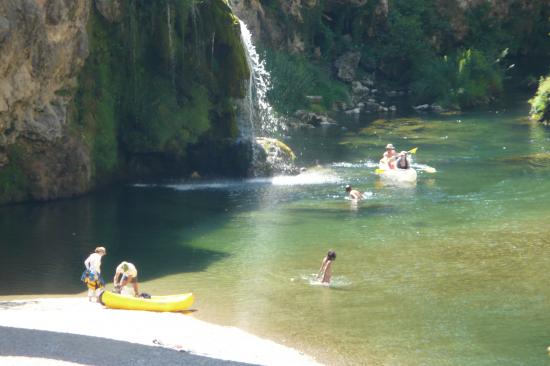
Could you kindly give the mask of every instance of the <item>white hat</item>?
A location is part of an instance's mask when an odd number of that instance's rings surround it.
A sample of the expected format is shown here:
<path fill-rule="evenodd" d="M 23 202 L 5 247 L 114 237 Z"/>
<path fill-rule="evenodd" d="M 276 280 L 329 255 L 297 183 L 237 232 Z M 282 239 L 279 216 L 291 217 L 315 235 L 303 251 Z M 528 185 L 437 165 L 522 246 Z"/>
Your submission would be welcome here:
<path fill-rule="evenodd" d="M 390 143 L 386 145 L 386 149 L 394 149 L 394 148 L 393 144 Z"/>

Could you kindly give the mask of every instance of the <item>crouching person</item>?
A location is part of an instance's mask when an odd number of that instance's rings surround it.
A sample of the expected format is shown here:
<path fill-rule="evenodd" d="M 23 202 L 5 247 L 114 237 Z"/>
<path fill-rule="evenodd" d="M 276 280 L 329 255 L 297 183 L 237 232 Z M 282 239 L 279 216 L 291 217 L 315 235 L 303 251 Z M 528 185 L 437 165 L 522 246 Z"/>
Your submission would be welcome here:
<path fill-rule="evenodd" d="M 130 283 L 133 287 L 134 291 L 134 296 L 139 297 L 139 292 L 137 276 L 137 270 L 135 266 L 131 263 L 124 261 L 117 266 L 115 275 L 113 280 L 115 288 L 115 292 L 121 293 L 123 287 Z"/>

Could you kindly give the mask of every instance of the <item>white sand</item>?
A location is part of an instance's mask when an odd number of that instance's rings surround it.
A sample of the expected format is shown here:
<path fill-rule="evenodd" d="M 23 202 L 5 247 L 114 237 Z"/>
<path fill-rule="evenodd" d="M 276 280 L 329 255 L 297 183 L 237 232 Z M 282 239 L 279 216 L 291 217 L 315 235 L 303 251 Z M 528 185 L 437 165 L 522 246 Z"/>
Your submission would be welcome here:
<path fill-rule="evenodd" d="M 106 309 L 99 304 L 88 302 L 87 298 L 49 298 L 43 299 L 11 301 L 10 306 L 0 310 L 0 326 L 43 330 L 100 337 L 153 346 L 154 339 L 167 346 L 196 354 L 224 360 L 230 360 L 265 365 L 320 365 L 311 358 L 293 349 L 253 335 L 237 328 L 220 326 L 198 320 L 189 315 L 177 313 L 163 313 Z"/>

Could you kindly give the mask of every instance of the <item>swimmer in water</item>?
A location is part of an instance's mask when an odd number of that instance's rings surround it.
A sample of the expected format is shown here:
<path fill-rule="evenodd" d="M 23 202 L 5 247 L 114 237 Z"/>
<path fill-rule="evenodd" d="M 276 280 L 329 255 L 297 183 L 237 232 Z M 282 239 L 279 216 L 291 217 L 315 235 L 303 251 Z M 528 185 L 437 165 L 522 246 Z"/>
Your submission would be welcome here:
<path fill-rule="evenodd" d="M 346 185 L 345 190 L 348 195 L 350 199 L 355 200 L 359 200 L 363 198 L 363 194 L 359 191 L 354 189 L 352 189 L 351 185 Z"/>
<path fill-rule="evenodd" d="M 323 259 L 321 267 L 317 276 L 317 279 L 321 279 L 321 282 L 324 283 L 329 284 L 332 276 L 332 264 L 333 262 L 336 258 L 336 252 L 332 250 L 329 250 L 327 254 Z"/>

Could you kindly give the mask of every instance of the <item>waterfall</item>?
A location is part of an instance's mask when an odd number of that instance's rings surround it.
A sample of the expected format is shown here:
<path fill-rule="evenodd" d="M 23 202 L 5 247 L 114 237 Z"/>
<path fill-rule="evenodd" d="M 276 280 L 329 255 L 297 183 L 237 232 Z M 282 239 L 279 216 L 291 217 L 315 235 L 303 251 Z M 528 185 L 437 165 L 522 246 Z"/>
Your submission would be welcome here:
<path fill-rule="evenodd" d="M 273 137 L 283 131 L 283 125 L 276 115 L 268 100 L 267 95 L 271 87 L 271 78 L 264 61 L 258 53 L 252 41 L 252 35 L 243 21 L 239 20 L 242 42 L 245 48 L 247 62 L 250 72 L 250 76 L 247 88 L 246 98 L 241 102 L 239 114 L 239 129 L 242 138 L 252 142 L 252 159 L 251 174 L 257 176 L 276 174 L 297 174 L 298 170 L 294 163 L 295 156 L 288 146 Z"/>
<path fill-rule="evenodd" d="M 240 126 L 243 137 L 253 138 L 257 136 L 272 136 L 282 129 L 282 125 L 279 120 L 274 114 L 273 108 L 268 101 L 267 94 L 271 87 L 270 75 L 266 68 L 265 63 L 257 52 L 252 40 L 252 36 L 245 23 L 241 20 L 239 20 L 242 42 L 245 47 L 246 57 L 251 74 L 247 88 L 247 92 L 246 97 L 241 107 Z"/>
<path fill-rule="evenodd" d="M 175 89 L 175 59 L 173 43 L 173 30 L 171 10 L 171 6 L 170 2 L 166 2 L 167 25 L 169 54 L 170 62 L 170 70 L 172 85 Z"/>

